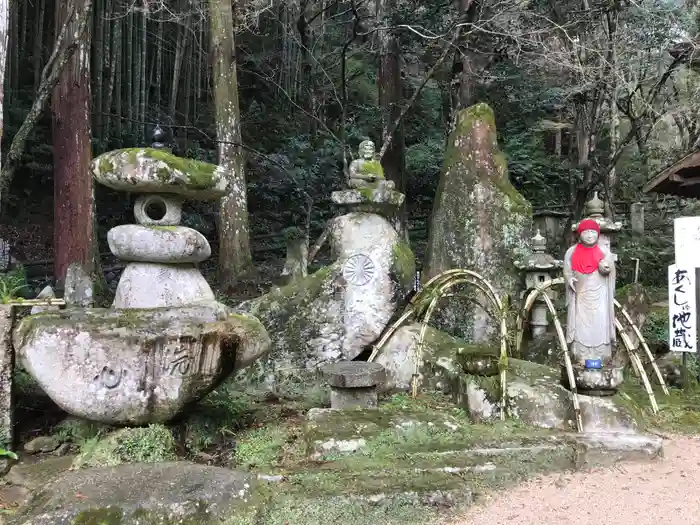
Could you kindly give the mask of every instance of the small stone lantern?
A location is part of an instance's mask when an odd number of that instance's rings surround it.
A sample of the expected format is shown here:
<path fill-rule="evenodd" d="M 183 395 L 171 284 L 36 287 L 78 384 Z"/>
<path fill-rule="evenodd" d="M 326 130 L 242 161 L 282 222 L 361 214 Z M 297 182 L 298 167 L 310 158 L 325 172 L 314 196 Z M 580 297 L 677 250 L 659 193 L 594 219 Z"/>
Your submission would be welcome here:
<path fill-rule="evenodd" d="M 532 239 L 531 254 L 515 265 L 525 273 L 525 287 L 527 291 L 532 290 L 555 277 L 558 272 L 563 266 L 563 261 L 556 259 L 545 252 L 547 241 L 538 228 L 536 235 Z M 546 333 L 548 325 L 546 302 L 539 296 L 535 302 L 531 311 L 530 323 L 533 337 L 540 337 Z M 552 289 L 546 291 L 551 298 L 555 297 Z"/>
<path fill-rule="evenodd" d="M 599 247 L 606 249 L 613 255 L 613 260 L 617 263 L 617 256 L 612 250 L 614 237 L 622 228 L 622 222 L 613 222 L 610 218 L 604 217 L 604 202 L 598 196 L 598 192 L 594 192 L 593 198 L 587 202 L 584 209 L 586 216 L 585 218 L 594 220 L 599 224 L 600 228 Z M 576 232 L 579 222 L 572 224 L 572 231 Z"/>

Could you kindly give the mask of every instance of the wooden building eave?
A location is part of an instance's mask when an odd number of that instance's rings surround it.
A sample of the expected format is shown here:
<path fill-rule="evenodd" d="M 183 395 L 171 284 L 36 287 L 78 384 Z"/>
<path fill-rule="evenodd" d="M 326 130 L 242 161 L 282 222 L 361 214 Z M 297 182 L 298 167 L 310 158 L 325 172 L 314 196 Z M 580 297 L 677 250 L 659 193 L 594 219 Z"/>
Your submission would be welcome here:
<path fill-rule="evenodd" d="M 678 196 L 688 198 L 700 198 L 700 151 L 696 150 L 687 154 L 676 162 L 659 173 L 646 183 L 643 189 L 643 193 L 655 193 Z"/>

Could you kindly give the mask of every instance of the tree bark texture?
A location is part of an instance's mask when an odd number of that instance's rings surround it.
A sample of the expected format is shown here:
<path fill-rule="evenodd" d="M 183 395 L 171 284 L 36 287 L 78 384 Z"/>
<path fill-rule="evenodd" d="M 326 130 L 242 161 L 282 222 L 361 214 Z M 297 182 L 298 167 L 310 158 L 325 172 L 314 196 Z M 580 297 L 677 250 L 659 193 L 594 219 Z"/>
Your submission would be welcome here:
<path fill-rule="evenodd" d="M 238 95 L 233 12 L 230 0 L 210 0 L 211 36 L 211 47 L 213 62 L 213 72 L 215 115 L 218 146 L 218 160 L 229 176 L 229 185 L 228 194 L 220 201 L 219 222 L 219 284 L 222 290 L 232 289 L 238 277 L 253 269 L 249 235 L 246 183 L 243 154 L 241 146 L 241 127 Z"/>
<path fill-rule="evenodd" d="M 400 71 L 400 51 L 396 36 L 389 30 L 380 30 L 378 34 L 378 53 L 379 59 L 378 82 L 378 95 L 382 118 L 382 143 L 390 142 L 390 145 L 381 157 L 381 161 L 386 178 L 395 182 L 396 189 L 402 193 L 406 193 L 405 161 L 404 148 L 403 127 L 401 123 L 393 130 L 393 137 L 390 138 L 394 122 L 398 121 L 401 112 L 402 86 Z M 394 0 L 377 0 L 377 23 L 379 27 L 391 27 L 391 22 L 390 18 L 394 8 Z M 407 220 L 405 200 L 398 215 L 402 230 L 405 230 Z"/>
<path fill-rule="evenodd" d="M 8 50 L 9 26 L 9 12 L 10 0 L 0 0 L 0 79 L 4 79 L 6 70 Z M 0 141 L 2 140 L 4 127 L 3 123 L 4 103 L 4 82 L 0 82 Z"/>
<path fill-rule="evenodd" d="M 63 283 L 69 265 L 74 262 L 81 264 L 87 273 L 94 274 L 96 267 L 96 255 L 94 233 L 94 204 L 93 187 L 90 166 L 92 156 L 90 122 L 90 32 L 88 27 L 84 32 L 77 49 L 62 72 L 52 95 L 52 126 L 54 165 L 54 271 L 57 282 Z M 60 28 L 71 13 L 73 6 L 66 0 L 62 0 L 56 7 L 56 27 Z M 85 0 L 74 0 L 78 3 L 77 10 L 83 9 Z M 74 20 L 76 26 L 72 31 L 77 31 L 78 20 Z"/>

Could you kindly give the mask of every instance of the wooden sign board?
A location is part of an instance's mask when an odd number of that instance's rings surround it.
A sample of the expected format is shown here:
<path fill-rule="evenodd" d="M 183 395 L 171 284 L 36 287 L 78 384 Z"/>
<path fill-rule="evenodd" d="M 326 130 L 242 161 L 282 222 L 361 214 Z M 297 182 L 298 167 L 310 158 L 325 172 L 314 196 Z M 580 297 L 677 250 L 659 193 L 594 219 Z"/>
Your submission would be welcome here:
<path fill-rule="evenodd" d="M 683 266 L 678 264 L 668 266 L 669 308 L 669 346 L 671 351 L 682 352 L 697 352 L 697 313 L 696 290 L 696 277 L 695 266 Z"/>

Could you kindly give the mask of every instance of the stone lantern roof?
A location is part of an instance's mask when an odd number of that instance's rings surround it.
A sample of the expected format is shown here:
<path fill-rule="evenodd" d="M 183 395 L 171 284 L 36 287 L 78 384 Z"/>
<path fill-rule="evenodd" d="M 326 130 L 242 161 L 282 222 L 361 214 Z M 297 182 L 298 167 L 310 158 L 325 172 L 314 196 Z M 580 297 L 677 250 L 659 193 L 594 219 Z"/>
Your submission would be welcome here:
<path fill-rule="evenodd" d="M 531 253 L 515 263 L 516 267 L 520 270 L 527 272 L 547 272 L 559 269 L 563 267 L 563 262 L 546 253 L 546 238 L 542 236 L 538 228 L 535 236 L 531 240 Z"/>

